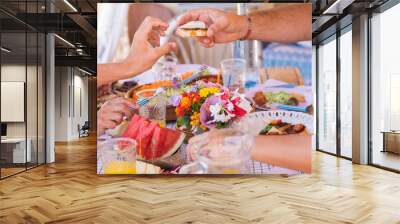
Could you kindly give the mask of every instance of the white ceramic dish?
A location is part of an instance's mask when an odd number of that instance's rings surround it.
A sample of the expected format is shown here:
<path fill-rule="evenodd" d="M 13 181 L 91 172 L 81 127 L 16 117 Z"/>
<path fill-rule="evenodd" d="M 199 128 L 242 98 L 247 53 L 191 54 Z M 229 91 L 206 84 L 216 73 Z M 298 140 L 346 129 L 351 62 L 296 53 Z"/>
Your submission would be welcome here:
<path fill-rule="evenodd" d="M 257 132 L 261 131 L 265 126 L 265 123 L 271 120 L 281 119 L 284 123 L 285 122 L 292 124 L 303 124 L 307 129 L 307 131 L 311 134 L 315 132 L 313 132 L 314 126 L 314 117 L 308 114 L 299 112 L 279 110 L 273 110 L 271 111 L 261 111 L 252 113 L 247 116 L 247 119 L 249 119 L 253 125 L 254 128 L 257 129 Z"/>

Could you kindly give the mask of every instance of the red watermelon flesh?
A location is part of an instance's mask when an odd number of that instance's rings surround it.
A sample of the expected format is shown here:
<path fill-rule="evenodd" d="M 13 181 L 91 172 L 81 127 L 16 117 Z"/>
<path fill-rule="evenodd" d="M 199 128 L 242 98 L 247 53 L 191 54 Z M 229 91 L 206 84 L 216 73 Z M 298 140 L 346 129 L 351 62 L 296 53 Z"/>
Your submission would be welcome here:
<path fill-rule="evenodd" d="M 154 133 L 152 141 L 155 146 L 155 153 L 154 158 L 165 158 L 170 156 L 174 154 L 179 148 L 183 142 L 185 138 L 185 134 L 179 131 L 174 130 L 157 126 L 154 132 Z"/>
<path fill-rule="evenodd" d="M 141 126 L 139 133 L 136 139 L 137 143 L 138 143 L 137 147 L 137 151 L 141 153 L 137 153 L 139 156 L 146 160 L 150 160 L 153 158 L 152 154 L 151 141 L 153 134 L 155 128 L 158 127 L 158 123 L 151 122 L 146 126 Z"/>
<path fill-rule="evenodd" d="M 132 118 L 125 132 L 122 136 L 131 138 L 136 139 L 136 137 L 139 131 L 140 125 L 145 119 L 135 114 Z"/>
<path fill-rule="evenodd" d="M 143 148 L 142 140 L 144 137 L 143 133 L 142 135 L 143 130 L 144 130 L 149 126 L 150 122 L 147 120 L 140 120 L 139 124 L 138 122 L 138 128 L 139 126 L 136 136 L 132 137 L 136 140 L 137 144 L 136 151 L 137 153 L 135 154 L 139 155 L 143 154 L 146 150 L 144 146 Z"/>
<path fill-rule="evenodd" d="M 162 156 L 162 154 L 159 149 L 163 149 L 164 147 L 164 139 L 166 139 L 166 132 L 161 130 L 163 130 L 164 129 L 160 127 L 156 127 L 154 131 L 151 143 L 151 147 L 152 145 L 153 147 L 158 150 L 154 150 L 155 152 L 154 158 L 158 158 Z"/>
<path fill-rule="evenodd" d="M 152 122 L 144 118 L 134 114 L 129 124 L 127 129 L 123 135 L 123 137 L 127 137 L 135 139 L 137 143 L 137 157 L 141 159 L 148 160 L 156 160 L 170 156 L 174 154 L 179 148 L 183 142 L 185 138 L 185 134 L 179 131 L 174 130 L 160 127 L 158 123 Z"/>

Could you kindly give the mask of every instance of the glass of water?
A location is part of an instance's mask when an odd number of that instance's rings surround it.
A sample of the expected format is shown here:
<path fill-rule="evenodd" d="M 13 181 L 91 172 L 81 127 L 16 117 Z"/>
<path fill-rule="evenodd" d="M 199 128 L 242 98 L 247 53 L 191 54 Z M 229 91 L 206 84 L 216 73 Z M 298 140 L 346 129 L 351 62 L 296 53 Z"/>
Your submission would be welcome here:
<path fill-rule="evenodd" d="M 160 80 L 173 80 L 176 76 L 176 72 L 177 62 L 178 62 L 177 58 L 172 55 L 166 55 L 158 61 L 153 67 L 152 69 L 155 74 L 155 81 Z"/>
<path fill-rule="evenodd" d="M 146 89 L 136 93 L 137 98 L 140 99 L 150 99 L 150 101 L 144 105 L 139 107 L 139 115 L 143 117 L 151 120 L 158 123 L 161 127 L 165 127 L 166 125 L 166 111 L 167 101 L 164 95 L 165 94 L 159 94 L 156 96 L 153 95 L 156 93 L 156 89 Z"/>
<path fill-rule="evenodd" d="M 183 167 L 180 173 L 185 174 L 244 174 L 249 173 L 248 161 L 250 161 L 252 148 L 254 141 L 254 137 L 239 130 L 228 128 L 226 129 L 212 130 L 206 134 L 208 138 L 208 141 L 197 141 L 189 143 L 188 148 L 193 154 L 194 162 L 191 163 Z"/>
<path fill-rule="evenodd" d="M 229 90 L 233 91 L 237 89 L 243 89 L 244 85 L 246 68 L 246 60 L 238 58 L 234 58 L 230 59 L 226 59 L 221 62 L 221 69 L 224 86 L 228 88 Z"/>

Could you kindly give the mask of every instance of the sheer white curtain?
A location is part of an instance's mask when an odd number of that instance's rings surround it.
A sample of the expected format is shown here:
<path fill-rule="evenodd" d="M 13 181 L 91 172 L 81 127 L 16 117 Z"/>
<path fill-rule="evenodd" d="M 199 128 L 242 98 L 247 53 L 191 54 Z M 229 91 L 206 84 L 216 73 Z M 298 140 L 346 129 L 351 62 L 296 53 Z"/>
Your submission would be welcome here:
<path fill-rule="evenodd" d="M 98 17 L 97 25 L 98 23 L 97 36 L 97 63 L 105 63 L 112 62 L 118 60 L 123 56 L 120 55 L 125 55 L 127 50 L 129 50 L 129 47 L 119 47 L 122 45 L 129 45 L 129 39 L 127 33 L 127 18 L 129 6 L 129 3 L 109 4 L 111 3 L 98 3 Z"/>

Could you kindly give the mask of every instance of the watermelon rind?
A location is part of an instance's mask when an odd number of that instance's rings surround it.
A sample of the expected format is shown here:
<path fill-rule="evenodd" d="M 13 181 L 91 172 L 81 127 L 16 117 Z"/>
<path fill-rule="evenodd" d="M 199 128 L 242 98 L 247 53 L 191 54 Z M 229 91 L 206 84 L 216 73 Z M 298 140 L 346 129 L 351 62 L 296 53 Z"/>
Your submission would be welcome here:
<path fill-rule="evenodd" d="M 186 135 L 184 133 L 180 132 L 180 135 L 178 139 L 174 145 L 169 151 L 159 158 L 163 159 L 173 155 L 180 147 L 182 144 L 184 140 Z"/>
<path fill-rule="evenodd" d="M 186 136 L 185 133 L 175 130 L 158 126 L 154 127 L 154 122 L 140 116 L 135 115 L 129 124 L 127 129 L 122 136 L 132 138 L 138 141 L 137 152 L 137 158 L 144 161 L 152 161 L 157 160 L 164 159 L 171 156 L 176 153 L 184 141 Z M 155 137 L 154 134 L 156 130 L 164 131 L 165 135 L 164 139 L 159 139 L 156 145 L 157 149 L 156 153 L 152 152 L 153 148 L 152 149 L 151 145 Z M 165 138 L 168 138 L 169 134 L 173 135 L 172 141 L 169 141 L 169 145 L 174 144 L 171 146 L 165 148 Z M 142 129 L 145 128 L 150 127 L 153 126 L 150 131 L 146 136 L 141 136 L 144 134 Z M 174 140 L 179 133 L 179 137 L 174 142 Z M 147 144 L 148 139 L 146 142 L 147 137 L 151 139 Z M 150 159 L 149 153 L 154 156 Z M 165 153 L 161 152 L 165 149 L 167 150 Z M 158 154 L 163 154 L 160 156 L 155 156 Z M 147 151 L 151 149 L 151 152 Z"/>

